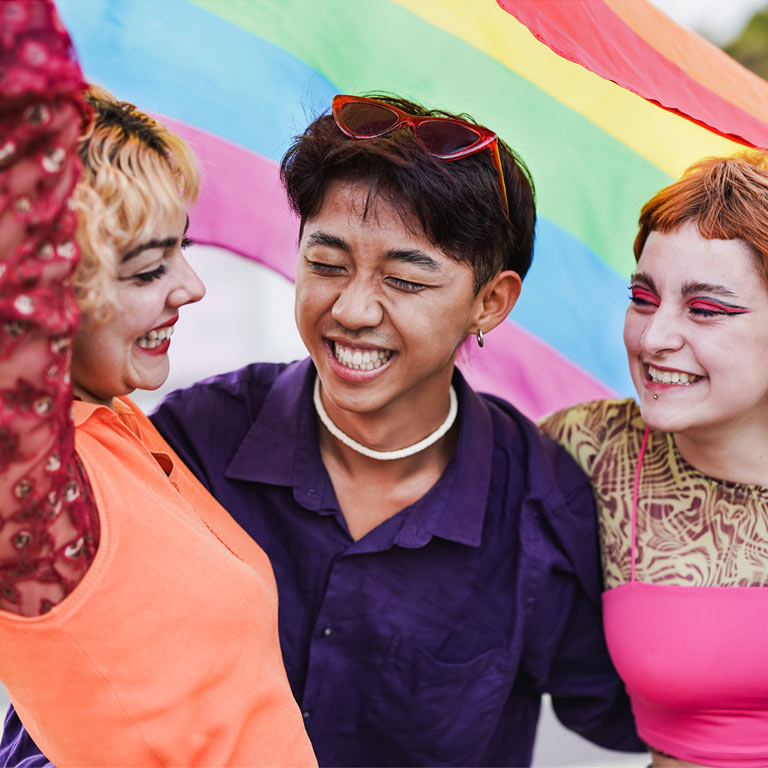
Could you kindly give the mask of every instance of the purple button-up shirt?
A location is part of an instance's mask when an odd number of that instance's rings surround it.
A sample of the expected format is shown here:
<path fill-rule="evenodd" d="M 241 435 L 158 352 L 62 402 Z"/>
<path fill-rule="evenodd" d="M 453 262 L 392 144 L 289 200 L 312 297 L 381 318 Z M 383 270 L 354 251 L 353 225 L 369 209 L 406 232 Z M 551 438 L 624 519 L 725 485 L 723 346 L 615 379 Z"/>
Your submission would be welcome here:
<path fill-rule="evenodd" d="M 351 537 L 321 458 L 311 391 L 315 373 L 310 360 L 288 365 L 256 364 L 170 394 L 152 418 L 176 451 L 238 522 L 265 549 L 274 567 L 280 600 L 279 627 L 285 666 L 321 766 L 529 765 L 542 692 L 551 692 L 558 717 L 569 727 L 602 746 L 640 750 L 625 692 L 609 660 L 602 634 L 596 520 L 589 483 L 568 455 L 504 400 L 474 393 L 457 371 L 454 381 L 459 401 L 459 436 L 456 451 L 439 480 L 424 496 L 356 541 Z M 4 744 L 23 737 L 17 720 L 10 715 Z"/>

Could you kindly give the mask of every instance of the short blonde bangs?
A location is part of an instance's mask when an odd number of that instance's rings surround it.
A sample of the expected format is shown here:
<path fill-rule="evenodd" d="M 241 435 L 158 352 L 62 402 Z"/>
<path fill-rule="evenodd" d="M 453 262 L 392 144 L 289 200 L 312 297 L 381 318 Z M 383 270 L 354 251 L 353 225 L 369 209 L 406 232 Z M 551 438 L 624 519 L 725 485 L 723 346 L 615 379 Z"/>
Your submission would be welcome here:
<path fill-rule="evenodd" d="M 148 237 L 158 219 L 178 215 L 179 211 L 196 200 L 199 189 L 199 177 L 195 158 L 184 142 L 158 122 L 126 102 L 119 102 L 103 89 L 91 88 L 86 97 L 94 108 L 95 114 L 91 129 L 80 145 L 83 173 L 73 197 L 79 220 L 77 238 L 82 253 L 73 281 L 80 310 L 94 319 L 106 321 L 116 307 L 116 276 L 120 257 L 134 244 Z"/>

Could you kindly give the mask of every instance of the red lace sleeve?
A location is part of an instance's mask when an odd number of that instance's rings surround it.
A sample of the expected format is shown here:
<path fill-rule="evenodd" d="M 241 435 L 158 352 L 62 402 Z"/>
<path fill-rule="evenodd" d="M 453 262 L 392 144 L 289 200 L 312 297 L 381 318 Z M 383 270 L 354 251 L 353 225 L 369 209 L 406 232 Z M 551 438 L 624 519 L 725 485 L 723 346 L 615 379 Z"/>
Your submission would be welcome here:
<path fill-rule="evenodd" d="M 70 344 L 78 315 L 70 280 L 79 255 L 73 237 L 77 220 L 68 202 L 80 169 L 75 149 L 88 113 L 80 95 L 84 84 L 69 39 L 51 3 L 44 0 L 0 1 L 0 609 L 24 615 L 40 615 L 57 603 L 80 581 L 95 553 L 98 524 L 88 482 L 74 452 L 74 435 L 71 418 Z"/>

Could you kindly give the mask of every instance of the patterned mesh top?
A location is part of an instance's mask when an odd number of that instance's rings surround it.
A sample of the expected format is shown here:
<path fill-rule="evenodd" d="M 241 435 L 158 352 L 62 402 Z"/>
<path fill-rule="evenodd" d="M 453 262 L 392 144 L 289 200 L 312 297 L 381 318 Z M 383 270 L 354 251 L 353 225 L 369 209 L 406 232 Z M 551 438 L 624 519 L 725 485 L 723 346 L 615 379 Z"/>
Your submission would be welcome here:
<path fill-rule="evenodd" d="M 635 402 L 629 400 L 588 403 L 545 418 L 542 429 L 565 445 L 591 478 L 598 508 L 606 591 L 603 595 L 605 633 L 610 654 L 630 696 L 639 734 L 654 750 L 692 764 L 730 768 L 764 768 L 768 763 L 768 665 L 765 661 L 764 640 L 768 627 L 768 591 L 752 587 L 765 586 L 768 567 L 768 488 L 722 481 L 701 474 L 679 454 L 673 435 L 646 429 Z M 636 502 L 636 522 L 633 526 L 633 498 Z"/>
<path fill-rule="evenodd" d="M 98 520 L 85 475 L 74 453 L 70 378 L 71 340 L 77 320 L 77 308 L 69 281 L 79 254 L 73 238 L 77 219 L 67 203 L 80 170 L 75 147 L 90 114 L 80 95 L 83 85 L 81 72 L 73 56 L 69 37 L 50 2 L 0 2 L 0 610 L 31 616 L 44 614 L 74 588 L 87 570 L 97 546 Z"/>
<path fill-rule="evenodd" d="M 636 579 L 643 582 L 692 586 L 765 586 L 768 582 L 768 488 L 719 480 L 700 473 L 682 457 L 671 434 L 650 430 L 640 479 L 637 521 Z M 636 403 L 630 399 L 599 401 L 576 406 L 546 417 L 540 424 L 542 431 L 565 446 L 591 479 L 597 502 L 605 585 L 608 589 L 631 580 L 631 516 L 633 484 L 645 426 Z"/>

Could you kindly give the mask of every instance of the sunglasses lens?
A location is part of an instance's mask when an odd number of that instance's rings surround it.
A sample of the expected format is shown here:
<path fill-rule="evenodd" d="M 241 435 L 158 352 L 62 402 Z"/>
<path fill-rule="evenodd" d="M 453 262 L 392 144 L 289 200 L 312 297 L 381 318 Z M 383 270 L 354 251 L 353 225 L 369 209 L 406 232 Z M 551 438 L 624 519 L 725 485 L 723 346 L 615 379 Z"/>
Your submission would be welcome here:
<path fill-rule="evenodd" d="M 480 134 L 474 131 L 470 126 L 450 121 L 435 121 L 424 121 L 418 125 L 417 134 L 427 150 L 436 155 L 450 155 L 467 149 L 479 141 Z"/>
<path fill-rule="evenodd" d="M 341 117 L 346 128 L 353 133 L 360 136 L 376 136 L 392 128 L 398 121 L 398 115 L 386 108 L 377 104 L 365 102 L 351 102 L 343 105 L 341 112 Z"/>

